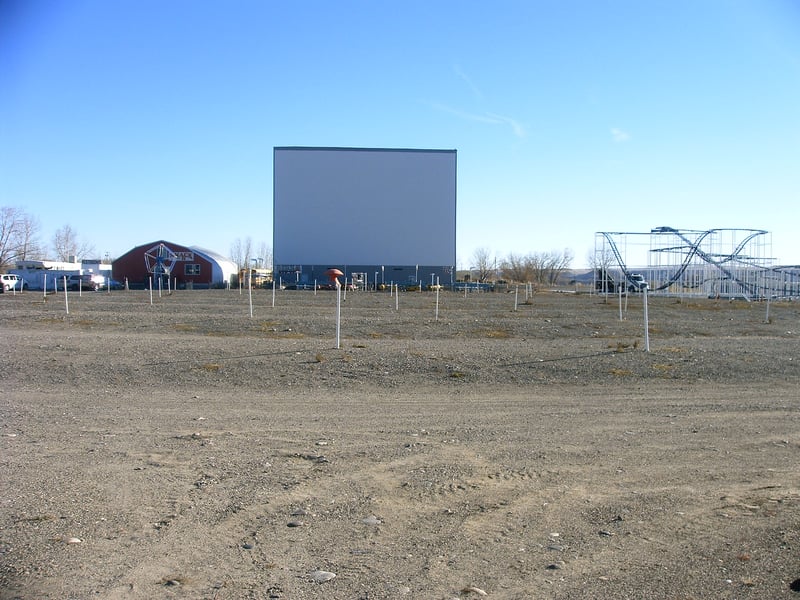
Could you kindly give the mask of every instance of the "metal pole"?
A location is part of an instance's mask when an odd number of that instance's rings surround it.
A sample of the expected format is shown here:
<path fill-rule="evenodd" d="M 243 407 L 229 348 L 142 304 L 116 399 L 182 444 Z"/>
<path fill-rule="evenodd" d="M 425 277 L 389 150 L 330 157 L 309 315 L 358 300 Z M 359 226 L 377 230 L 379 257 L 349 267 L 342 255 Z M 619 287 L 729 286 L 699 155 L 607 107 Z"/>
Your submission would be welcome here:
<path fill-rule="evenodd" d="M 648 352 L 650 351 L 649 342 L 649 330 L 648 307 L 648 288 L 647 284 L 643 284 L 642 288 L 643 294 L 643 302 L 644 324 L 645 346 L 645 351 Z"/>
<path fill-rule="evenodd" d="M 249 279 L 248 284 L 249 306 L 249 310 L 251 320 L 253 317 L 253 313 L 252 292 L 252 275 Z"/>
<path fill-rule="evenodd" d="M 337 300 L 336 325 L 336 349 L 340 349 L 340 328 L 341 306 L 341 285 L 336 278 Z"/>

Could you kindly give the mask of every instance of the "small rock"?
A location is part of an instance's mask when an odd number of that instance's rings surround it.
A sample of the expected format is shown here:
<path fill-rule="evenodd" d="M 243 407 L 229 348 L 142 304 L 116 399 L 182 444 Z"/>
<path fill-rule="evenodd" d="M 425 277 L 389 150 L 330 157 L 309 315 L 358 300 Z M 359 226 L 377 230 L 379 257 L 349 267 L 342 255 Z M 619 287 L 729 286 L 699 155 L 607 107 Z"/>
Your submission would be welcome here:
<path fill-rule="evenodd" d="M 331 580 L 336 577 L 336 574 L 332 572 L 321 570 L 315 570 L 309 574 L 313 581 L 317 583 L 323 583 Z"/>
<path fill-rule="evenodd" d="M 76 537 L 70 537 L 65 540 L 65 543 L 70 544 L 78 544 L 82 542 L 82 540 Z"/>
<path fill-rule="evenodd" d="M 562 561 L 557 561 L 559 562 L 552 563 L 547 566 L 546 569 L 551 570 L 558 570 L 562 569 L 566 562 Z"/>
<path fill-rule="evenodd" d="M 381 524 L 382 521 L 375 516 L 373 515 L 372 515 L 362 520 L 362 524 L 363 523 L 367 525 L 376 525 Z"/>
<path fill-rule="evenodd" d="M 249 550 L 253 549 L 254 546 L 252 544 L 248 543 L 244 543 L 242 546 L 243 549 Z"/>
<path fill-rule="evenodd" d="M 297 527 L 301 527 L 305 524 L 301 521 L 297 520 L 294 520 L 287 523 L 287 527 L 293 528 Z"/>
<path fill-rule="evenodd" d="M 485 596 L 489 595 L 483 590 L 474 586 L 467 586 L 469 587 L 465 587 L 462 591 L 464 593 L 474 593 L 479 595 L 480 596 Z"/>

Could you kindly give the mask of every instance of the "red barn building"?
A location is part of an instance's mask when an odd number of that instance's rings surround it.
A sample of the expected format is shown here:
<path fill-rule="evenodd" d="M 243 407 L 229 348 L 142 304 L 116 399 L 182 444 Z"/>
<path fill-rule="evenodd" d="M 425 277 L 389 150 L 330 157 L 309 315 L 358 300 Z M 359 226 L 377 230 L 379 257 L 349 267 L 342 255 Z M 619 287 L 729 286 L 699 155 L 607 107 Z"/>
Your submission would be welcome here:
<path fill-rule="evenodd" d="M 148 287 L 152 277 L 154 287 L 159 286 L 157 282 L 161 277 L 163 289 L 169 286 L 180 287 L 224 287 L 230 284 L 231 280 L 237 273 L 237 264 L 213 252 L 196 247 L 188 247 L 162 240 L 149 243 L 134 248 L 114 261 L 112 265 L 112 278 L 118 281 L 125 282 L 132 288 Z"/>

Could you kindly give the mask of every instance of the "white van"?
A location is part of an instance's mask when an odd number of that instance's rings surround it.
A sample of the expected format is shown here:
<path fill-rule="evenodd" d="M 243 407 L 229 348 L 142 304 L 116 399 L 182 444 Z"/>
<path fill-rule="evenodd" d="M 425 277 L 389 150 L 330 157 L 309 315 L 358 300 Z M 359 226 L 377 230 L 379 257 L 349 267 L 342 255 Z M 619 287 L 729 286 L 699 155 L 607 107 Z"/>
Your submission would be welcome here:
<path fill-rule="evenodd" d="M 2 284 L 2 289 L 0 291 L 5 292 L 15 290 L 19 284 L 19 278 L 17 275 L 4 273 L 5 274 L 0 274 L 0 281 Z"/>

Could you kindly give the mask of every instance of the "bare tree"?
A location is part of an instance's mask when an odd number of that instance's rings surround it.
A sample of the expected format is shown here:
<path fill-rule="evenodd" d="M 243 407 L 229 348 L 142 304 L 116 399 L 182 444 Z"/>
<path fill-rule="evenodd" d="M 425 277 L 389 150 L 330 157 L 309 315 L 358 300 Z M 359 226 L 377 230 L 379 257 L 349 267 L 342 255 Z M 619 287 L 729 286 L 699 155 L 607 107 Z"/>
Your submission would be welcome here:
<path fill-rule="evenodd" d="M 259 246 L 257 257 L 259 260 L 262 267 L 268 269 L 272 269 L 272 249 L 270 245 L 262 241 Z"/>
<path fill-rule="evenodd" d="M 55 232 L 52 243 L 55 256 L 58 261 L 69 262 L 72 258 L 80 259 L 89 257 L 95 254 L 95 249 L 91 244 L 81 241 L 76 231 L 69 225 L 65 225 Z"/>
<path fill-rule="evenodd" d="M 512 282 L 523 283 L 532 282 L 531 258 L 528 256 L 517 255 L 510 253 L 501 263 L 501 268 L 504 279 Z"/>
<path fill-rule="evenodd" d="M 0 270 L 4 271 L 17 259 L 18 253 L 18 234 L 20 219 L 21 209 L 13 207 L 2 207 L 0 210 Z"/>
<path fill-rule="evenodd" d="M 243 255 L 242 242 L 240 238 L 238 238 L 231 244 L 229 256 L 230 260 L 236 264 L 240 270 L 243 260 Z"/>
<path fill-rule="evenodd" d="M 478 281 L 484 283 L 494 276 L 495 266 L 491 251 L 488 248 L 480 247 L 475 249 L 472 256 L 473 268 L 477 270 Z"/>
<path fill-rule="evenodd" d="M 573 258 L 571 250 L 566 249 L 562 252 L 553 251 L 549 252 L 532 253 L 525 256 L 510 254 L 502 263 L 501 267 L 505 278 L 510 281 L 521 283 L 530 283 L 540 286 L 552 286 L 557 284 L 562 274 L 569 266 Z"/>
<path fill-rule="evenodd" d="M 613 293 L 616 289 L 610 270 L 618 263 L 611 248 L 604 243 L 600 247 L 596 247 L 594 251 L 590 251 L 587 256 L 587 261 L 594 273 L 594 286 L 597 291 L 605 293 Z"/>
<path fill-rule="evenodd" d="M 237 266 L 237 272 L 240 273 L 244 270 L 248 270 L 252 268 L 251 259 L 253 258 L 252 239 L 248 237 L 243 240 L 241 238 L 237 238 L 231 245 L 230 254 L 230 258 Z"/>
<path fill-rule="evenodd" d="M 253 257 L 253 246 L 252 239 L 248 236 L 244 241 L 242 246 L 243 250 L 244 257 L 244 262 L 243 267 L 250 268 L 251 266 L 251 260 Z"/>
<path fill-rule="evenodd" d="M 42 251 L 38 239 L 39 224 L 37 220 L 20 208 L 14 207 L 0 207 L 0 269 L 4 270 L 15 264 L 17 261 L 38 258 L 42 256 Z"/>
<path fill-rule="evenodd" d="M 612 250 L 609 246 L 604 244 L 599 247 L 587 253 L 587 263 L 592 268 L 598 270 L 607 270 L 613 267 L 617 262 Z"/>
<path fill-rule="evenodd" d="M 569 267 L 574 257 L 572 250 L 566 247 L 561 253 L 554 251 L 548 254 L 547 269 L 548 284 L 552 286 L 557 285 L 562 275 Z"/>
<path fill-rule="evenodd" d="M 19 238 L 19 260 L 40 260 L 44 258 L 44 253 L 39 240 L 40 223 L 36 218 L 24 212 L 20 221 Z"/>

